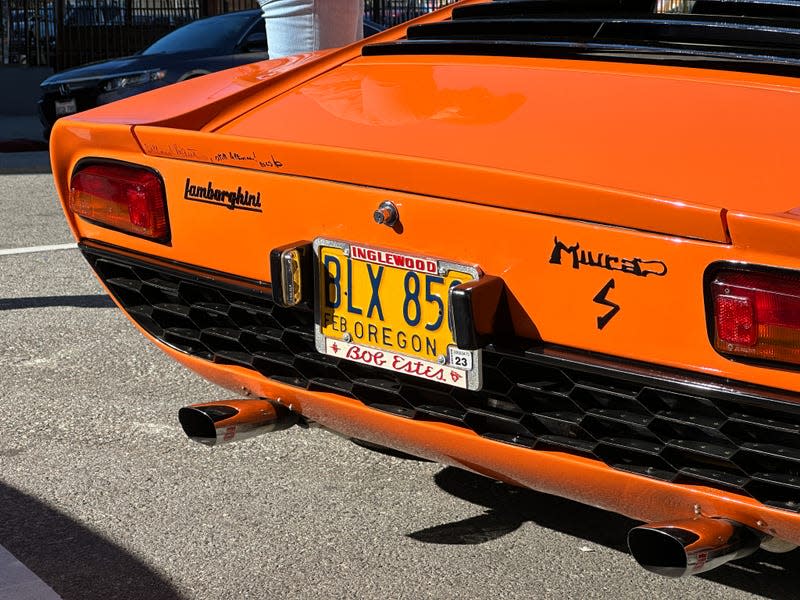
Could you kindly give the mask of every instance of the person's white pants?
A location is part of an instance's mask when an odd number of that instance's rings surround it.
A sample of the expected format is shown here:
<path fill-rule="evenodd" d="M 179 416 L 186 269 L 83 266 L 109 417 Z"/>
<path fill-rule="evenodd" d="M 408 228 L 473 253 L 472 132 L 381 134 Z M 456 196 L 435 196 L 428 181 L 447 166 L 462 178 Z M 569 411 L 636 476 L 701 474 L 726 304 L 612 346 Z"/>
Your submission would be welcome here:
<path fill-rule="evenodd" d="M 307 52 L 347 45 L 363 37 L 363 0 L 259 0 L 266 25 L 269 58 L 277 58 L 303 52 Z"/>

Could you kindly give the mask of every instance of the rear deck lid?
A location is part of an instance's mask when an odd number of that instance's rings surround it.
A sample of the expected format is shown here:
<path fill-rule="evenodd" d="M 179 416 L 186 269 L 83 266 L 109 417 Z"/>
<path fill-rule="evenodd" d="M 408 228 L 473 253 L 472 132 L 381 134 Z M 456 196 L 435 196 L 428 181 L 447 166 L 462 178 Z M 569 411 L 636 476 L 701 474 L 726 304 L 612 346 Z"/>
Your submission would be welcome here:
<path fill-rule="evenodd" d="M 490 59 L 482 57 L 376 57 L 359 59 L 315 79 L 218 128 L 218 134 L 406 157 L 410 162 L 398 163 L 411 187 L 419 183 L 414 163 L 454 163 L 638 197 L 638 201 L 608 204 L 604 210 L 570 210 L 560 199 L 536 193 L 535 187 L 512 195 L 505 189 L 476 200 L 458 181 L 449 181 L 447 196 L 529 211 L 626 224 L 648 229 L 652 223 L 630 223 L 631 216 L 613 213 L 634 211 L 642 201 L 656 212 L 682 213 L 682 218 L 705 222 L 702 231 L 672 231 L 715 240 L 725 236 L 720 210 L 772 213 L 785 212 L 799 205 L 794 150 L 800 135 L 800 96 L 793 80 L 720 72 L 638 65 L 537 59 Z"/>
<path fill-rule="evenodd" d="M 463 5 L 455 8 L 451 19 L 411 26 L 403 40 L 368 44 L 360 57 L 273 97 L 251 98 L 246 106 L 234 106 L 203 129 L 215 132 L 219 141 L 253 149 L 281 149 L 283 172 L 383 187 L 708 240 L 727 242 L 726 211 L 784 215 L 797 206 L 793 151 L 800 130 L 797 80 L 763 73 L 800 67 L 800 5 L 767 0 L 757 2 L 617 0 L 540 0 Z M 676 8 L 691 14 L 663 14 Z"/>

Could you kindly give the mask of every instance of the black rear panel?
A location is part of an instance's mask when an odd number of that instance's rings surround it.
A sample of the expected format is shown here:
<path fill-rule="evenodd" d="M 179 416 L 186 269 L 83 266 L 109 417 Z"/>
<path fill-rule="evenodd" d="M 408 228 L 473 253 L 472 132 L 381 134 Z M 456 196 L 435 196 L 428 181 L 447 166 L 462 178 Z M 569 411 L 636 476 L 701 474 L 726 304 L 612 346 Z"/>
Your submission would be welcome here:
<path fill-rule="evenodd" d="M 772 390 L 756 389 L 688 373 L 668 371 L 537 346 L 523 339 L 483 349 L 484 385 L 480 392 L 471 392 L 330 357 L 315 351 L 312 311 L 282 308 L 273 304 L 269 287 L 255 282 L 236 282 L 222 276 L 95 247 L 82 246 L 85 257 L 129 315 L 155 338 L 182 352 L 221 364 L 239 365 L 284 384 L 351 397 L 373 408 L 406 418 L 442 422 L 469 429 L 486 438 L 538 450 L 565 452 L 599 460 L 613 468 L 679 484 L 699 484 L 730 490 L 782 509 L 800 511 L 800 397 Z"/>
<path fill-rule="evenodd" d="M 778 1 L 732 2 L 721 0 L 674 3 L 645 0 L 499 0 L 492 2 L 455 8 L 451 20 L 409 27 L 406 39 L 388 43 L 368 45 L 362 50 L 365 55 L 441 54 L 564 57 L 670 63 L 708 67 L 771 71 L 800 66 L 800 4 L 793 2 Z M 666 9 L 674 4 L 684 8 L 684 12 L 672 12 Z"/>

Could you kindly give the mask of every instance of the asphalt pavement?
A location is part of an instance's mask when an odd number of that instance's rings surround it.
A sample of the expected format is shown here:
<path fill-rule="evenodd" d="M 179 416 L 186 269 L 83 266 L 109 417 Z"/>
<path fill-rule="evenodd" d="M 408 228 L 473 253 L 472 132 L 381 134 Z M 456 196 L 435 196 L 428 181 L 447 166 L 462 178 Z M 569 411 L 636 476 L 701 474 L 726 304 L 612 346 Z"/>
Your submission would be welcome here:
<path fill-rule="evenodd" d="M 65 600 L 119 599 L 338 598 L 538 598 L 693 599 L 798 598 L 800 552 L 778 555 L 762 552 L 699 577 L 673 581 L 642 571 L 625 550 L 625 537 L 634 521 L 570 501 L 505 485 L 453 468 L 377 454 L 320 429 L 292 429 L 213 449 L 186 441 L 175 418 L 179 406 L 234 397 L 170 361 L 142 338 L 104 294 L 70 238 L 49 174 L 0 174 L 0 545 L 17 560 L 0 561 L 0 600 L 19 600 L 13 589 L 3 587 L 4 564 L 20 565 Z"/>

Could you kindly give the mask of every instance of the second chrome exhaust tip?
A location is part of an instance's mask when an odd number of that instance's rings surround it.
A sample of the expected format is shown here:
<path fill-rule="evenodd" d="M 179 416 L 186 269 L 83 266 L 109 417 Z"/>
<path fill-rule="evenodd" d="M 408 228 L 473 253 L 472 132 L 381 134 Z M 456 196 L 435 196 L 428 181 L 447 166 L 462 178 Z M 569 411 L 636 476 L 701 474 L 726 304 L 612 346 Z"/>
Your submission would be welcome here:
<path fill-rule="evenodd" d="M 715 568 L 729 561 L 747 556 L 759 548 L 762 538 L 761 534 L 737 522 L 721 518 L 698 517 L 700 518 L 665 523 L 642 525 L 631 530 L 628 535 L 628 545 L 631 553 L 641 566 L 654 573 L 669 577 L 681 577 L 698 574 Z"/>
<path fill-rule="evenodd" d="M 196 404 L 181 408 L 178 413 L 179 422 L 189 438 L 205 445 L 212 446 L 244 439 L 271 432 L 289 428 L 298 422 L 299 415 L 282 405 L 265 399 L 244 399 Z"/>

